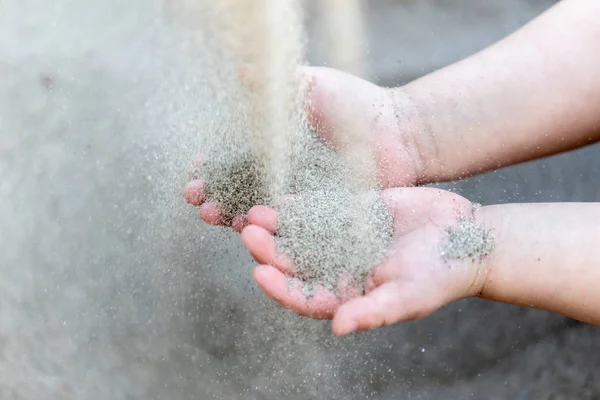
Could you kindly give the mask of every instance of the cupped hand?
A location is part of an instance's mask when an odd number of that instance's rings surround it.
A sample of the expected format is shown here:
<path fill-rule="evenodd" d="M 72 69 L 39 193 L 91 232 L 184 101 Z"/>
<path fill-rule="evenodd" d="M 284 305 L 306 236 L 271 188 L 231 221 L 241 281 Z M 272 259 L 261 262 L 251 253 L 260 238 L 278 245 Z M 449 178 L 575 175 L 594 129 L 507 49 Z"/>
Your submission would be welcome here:
<path fill-rule="evenodd" d="M 485 268 L 479 260 L 462 259 L 450 259 L 444 255 L 444 244 L 448 239 L 448 229 L 454 227 L 462 217 L 471 218 L 474 214 L 473 205 L 463 197 L 445 191 L 428 188 L 405 188 L 383 190 L 382 196 L 394 219 L 394 236 L 386 259 L 371 270 L 364 284 L 364 296 L 361 290 L 352 292 L 347 290 L 341 296 L 325 289 L 319 289 L 310 297 L 305 296 L 301 282 L 293 277 L 294 269 L 293 263 L 284 255 L 277 254 L 274 236 L 277 225 L 277 216 L 274 210 L 263 206 L 254 207 L 248 214 L 250 225 L 242 231 L 242 240 L 259 265 L 254 272 L 254 277 L 266 294 L 281 305 L 301 315 L 314 318 L 333 319 L 333 330 L 336 335 L 345 335 L 353 332 L 372 329 L 393 324 L 400 321 L 417 319 L 428 315 L 449 302 L 465 297 L 477 295 L 483 286 Z"/>
<path fill-rule="evenodd" d="M 410 102 L 399 89 L 386 89 L 364 80 L 334 69 L 313 67 L 303 67 L 299 70 L 308 88 L 307 115 L 312 129 L 326 142 L 337 149 L 341 149 L 347 141 L 349 133 L 344 127 L 360 125 L 367 127 L 368 140 L 377 168 L 377 178 L 383 188 L 414 186 L 422 180 L 423 165 L 415 134 L 423 129 L 418 124 L 418 119 L 409 115 Z M 247 225 L 246 216 L 238 215 L 231 220 L 225 219 L 217 203 L 206 202 L 206 198 L 204 182 L 200 179 L 202 163 L 200 158 L 193 162 L 192 168 L 197 172 L 192 180 L 185 186 L 185 196 L 189 204 L 200 207 L 200 216 L 206 222 L 213 225 L 230 225 L 239 232 Z M 253 85 L 252 70 L 246 67 L 241 73 L 242 81 L 251 91 Z"/>

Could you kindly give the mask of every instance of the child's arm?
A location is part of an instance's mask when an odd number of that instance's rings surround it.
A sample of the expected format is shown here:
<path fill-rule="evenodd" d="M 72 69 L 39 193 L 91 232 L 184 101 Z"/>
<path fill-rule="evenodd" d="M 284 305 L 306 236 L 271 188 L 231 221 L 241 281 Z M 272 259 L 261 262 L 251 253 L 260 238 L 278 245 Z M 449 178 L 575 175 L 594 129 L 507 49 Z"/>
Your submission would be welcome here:
<path fill-rule="evenodd" d="M 424 181 L 450 180 L 571 149 L 600 140 L 600 22 L 600 2 L 596 0 L 564 0 L 514 34 L 478 54 L 415 81 L 396 91 L 404 104 L 403 96 L 408 96 L 420 112 L 429 134 L 416 134 L 415 139 L 420 146 L 422 162 L 425 166 Z"/>
<path fill-rule="evenodd" d="M 487 275 L 481 290 L 481 297 L 496 301 L 539 308 L 559 313 L 576 319 L 595 324 L 600 324 L 600 203 L 578 203 L 558 204 L 519 204 L 484 207 L 477 212 L 480 220 L 494 231 L 496 246 L 485 263 Z"/>

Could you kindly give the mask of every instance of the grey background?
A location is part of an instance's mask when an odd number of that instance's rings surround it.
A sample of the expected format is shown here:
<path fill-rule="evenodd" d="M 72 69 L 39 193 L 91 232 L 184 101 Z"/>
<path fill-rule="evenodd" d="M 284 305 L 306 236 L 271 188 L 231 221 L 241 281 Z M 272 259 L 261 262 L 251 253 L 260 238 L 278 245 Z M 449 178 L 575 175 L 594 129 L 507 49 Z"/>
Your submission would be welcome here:
<path fill-rule="evenodd" d="M 187 166 L 195 151 L 195 133 L 214 111 L 206 101 L 211 95 L 202 89 L 202 76 L 214 68 L 194 44 L 206 40 L 192 12 L 181 13 L 181 1 L 0 0 L 0 373 L 0 399 L 400 399 L 491 399 L 591 399 L 600 397 L 597 329 L 545 312 L 474 300 L 460 301 L 423 320 L 342 339 L 332 339 L 328 323 L 301 319 L 268 302 L 250 279 L 251 261 L 234 233 L 202 225 L 180 196 Z M 554 1 L 532 0 L 446 1 L 438 0 L 370 1 L 368 21 L 371 60 L 377 83 L 399 84 L 467 56 L 509 33 L 551 5 Z M 598 145 L 572 153 L 513 167 L 450 185 L 470 198 L 485 203 L 516 201 L 596 201 L 600 199 Z M 317 65 L 325 60 L 319 40 L 317 15 L 312 15 L 311 58 Z"/>

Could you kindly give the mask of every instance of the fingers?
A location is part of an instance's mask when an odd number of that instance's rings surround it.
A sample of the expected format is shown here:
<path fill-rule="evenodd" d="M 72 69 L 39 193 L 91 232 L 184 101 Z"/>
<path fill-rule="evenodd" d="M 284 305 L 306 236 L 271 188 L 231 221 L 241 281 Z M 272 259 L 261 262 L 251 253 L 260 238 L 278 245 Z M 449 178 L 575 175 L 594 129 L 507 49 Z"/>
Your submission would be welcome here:
<path fill-rule="evenodd" d="M 289 275 L 293 274 L 294 270 L 293 263 L 290 258 L 282 254 L 277 254 L 275 240 L 267 230 L 261 227 L 254 225 L 249 225 L 241 232 L 241 238 L 244 244 L 247 248 L 254 259 L 260 264 L 267 264 L 275 267 L 284 273 Z"/>
<path fill-rule="evenodd" d="M 200 179 L 201 175 L 201 170 L 203 166 L 204 162 L 202 155 L 197 155 L 192 161 L 190 165 L 188 178 L 189 180 L 184 189 L 185 198 L 188 203 L 194 206 L 200 206 L 206 201 L 206 192 L 204 182 Z"/>
<path fill-rule="evenodd" d="M 207 223 L 211 225 L 226 225 L 226 219 L 223 214 L 221 210 L 216 203 L 205 203 L 200 206 L 200 217 Z"/>
<path fill-rule="evenodd" d="M 200 218 L 210 225 L 228 225 L 221 210 L 216 203 L 205 203 L 206 197 L 204 182 L 198 180 L 194 180 L 188 183 L 187 183 L 184 190 L 186 201 L 191 205 L 199 207 Z M 240 233 L 243 228 L 243 221 L 236 217 L 232 222 L 236 222 L 234 229 L 237 227 Z"/>
<path fill-rule="evenodd" d="M 194 180 L 187 183 L 184 190 L 186 201 L 191 205 L 199 207 L 200 218 L 210 225 L 229 225 L 220 208 L 216 203 L 205 203 L 206 197 L 204 182 L 198 180 Z M 239 216 L 234 218 L 231 225 L 239 232 L 245 227 L 245 217 Z"/>
<path fill-rule="evenodd" d="M 211 225 L 218 225 L 227 226 L 231 225 L 234 230 L 238 232 L 242 231 L 244 227 L 249 224 L 245 216 L 236 216 L 229 222 L 224 216 L 222 211 L 216 203 L 205 203 L 206 199 L 206 191 L 204 182 L 200 179 L 202 166 L 204 162 L 203 158 L 200 154 L 192 161 L 190 171 L 192 180 L 187 183 L 184 189 L 185 198 L 188 203 L 193 206 L 200 207 L 200 217 L 207 223 Z"/>
<path fill-rule="evenodd" d="M 204 184 L 201 180 L 194 180 L 187 183 L 184 190 L 186 201 L 190 204 L 194 206 L 199 206 L 203 204 L 205 200 L 206 196 Z"/>
<path fill-rule="evenodd" d="M 337 286 L 337 295 L 340 301 L 340 305 L 348 301 L 353 298 L 360 297 L 363 293 L 363 289 L 362 285 L 359 285 L 355 279 L 349 274 L 343 274 L 339 279 Z"/>
<path fill-rule="evenodd" d="M 242 215 L 238 215 L 233 218 L 231 224 L 232 229 L 238 233 L 241 233 L 245 227 L 246 227 L 250 224 L 247 217 Z"/>
<path fill-rule="evenodd" d="M 255 268 L 254 273 L 255 279 L 266 295 L 284 307 L 300 315 L 316 319 L 331 319 L 335 311 L 339 305 L 339 299 L 331 292 L 321 288 L 315 289 L 311 297 L 307 297 L 304 293 L 304 289 L 301 282 L 295 279 L 290 279 L 286 275 L 276 268 L 266 265 L 260 265 Z"/>
<path fill-rule="evenodd" d="M 242 215 L 237 215 L 228 223 L 217 203 L 205 203 L 206 197 L 204 182 L 200 180 L 194 180 L 186 184 L 184 191 L 186 200 L 191 205 L 200 207 L 200 216 L 207 224 L 216 225 L 231 226 L 236 232 L 241 233 L 244 228 L 250 224 L 253 224 L 262 227 L 272 234 L 274 234 L 277 226 L 277 213 L 272 209 L 265 206 L 256 206 L 251 209 L 247 217 Z"/>
<path fill-rule="evenodd" d="M 351 300 L 339 307 L 333 320 L 332 327 L 335 335 L 341 336 L 360 331 L 369 330 L 391 325 L 397 322 L 418 319 L 428 315 L 440 306 L 431 300 L 427 293 L 422 293 L 421 288 L 411 284 L 402 284 L 396 281 L 392 281 L 382 285 L 365 296 Z"/>
<path fill-rule="evenodd" d="M 271 208 L 264 206 L 254 206 L 248 213 L 248 220 L 250 224 L 256 225 L 261 227 L 268 231 L 270 234 L 274 234 L 276 230 L 277 226 L 277 215 L 275 211 Z"/>
<path fill-rule="evenodd" d="M 188 191 L 186 186 L 186 198 L 190 197 L 196 203 L 189 202 L 194 205 L 200 205 L 200 216 L 205 222 L 212 225 L 231 226 L 234 231 L 240 233 L 248 226 L 252 224 L 263 228 L 270 234 L 274 234 L 276 229 L 277 219 L 276 212 L 271 208 L 264 206 L 256 206 L 251 209 L 247 216 L 241 215 L 237 215 L 229 222 L 227 221 L 218 205 L 214 203 L 201 204 L 200 200 L 204 201 L 203 194 L 192 192 L 188 195 Z"/>
<path fill-rule="evenodd" d="M 272 236 L 264 229 L 255 225 L 251 225 L 242 230 L 241 237 L 242 241 L 254 259 L 260 264 L 271 264 L 275 258 L 275 242 Z"/>

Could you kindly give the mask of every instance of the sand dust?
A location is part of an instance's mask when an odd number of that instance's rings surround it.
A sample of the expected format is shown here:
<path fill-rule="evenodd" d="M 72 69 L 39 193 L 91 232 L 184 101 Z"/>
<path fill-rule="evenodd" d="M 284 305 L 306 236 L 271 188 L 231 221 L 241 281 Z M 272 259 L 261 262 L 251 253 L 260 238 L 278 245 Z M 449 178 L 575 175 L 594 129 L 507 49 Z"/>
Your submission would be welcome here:
<path fill-rule="evenodd" d="M 475 216 L 475 211 L 482 206 L 475 203 L 470 215 L 460 215 L 456 224 L 447 228 L 446 231 L 447 237 L 441 248 L 441 255 L 444 260 L 469 260 L 473 262 L 479 262 L 489 255 L 493 251 L 495 244 L 493 232 L 476 221 Z"/>
<path fill-rule="evenodd" d="M 367 65 L 365 56 L 367 49 L 364 32 L 365 26 L 362 0 L 320 0 L 319 3 L 323 16 L 323 27 L 326 34 L 328 63 L 331 67 L 342 70 L 357 76 L 364 78 L 368 77 Z"/>
<path fill-rule="evenodd" d="M 204 5 L 213 18 L 206 37 L 213 37 L 214 56 L 225 66 L 209 83 L 213 91 L 221 93 L 223 114 L 200 132 L 200 153 L 204 154 L 205 162 L 200 174 L 207 183 L 207 200 L 222 203 L 228 218 L 247 211 L 254 204 L 267 204 L 276 208 L 279 214 L 279 226 L 276 239 L 279 251 L 291 255 L 297 270 L 297 275 L 311 286 L 320 285 L 335 289 L 338 277 L 343 276 L 361 281 L 368 270 L 382 259 L 390 240 L 392 228 L 391 218 L 376 192 L 374 165 L 366 140 L 366 127 L 339 127 L 347 130 L 352 139 L 342 152 L 336 153 L 319 140 L 308 126 L 305 112 L 308 96 L 297 73 L 298 66 L 304 64 L 304 34 L 302 1 L 294 0 L 227 0 L 219 3 L 205 1 Z M 349 45 L 340 57 L 355 65 L 361 64 L 358 50 Z M 238 72 L 241 66 L 252 70 L 250 87 L 242 86 Z M 338 3 L 328 12 L 345 11 L 359 3 Z M 286 193 L 295 195 L 284 202 L 279 201 Z M 356 29 L 356 22 L 348 21 L 350 30 Z M 354 20 L 361 10 L 350 10 Z M 353 32 L 353 36 L 360 37 L 363 32 Z"/>

